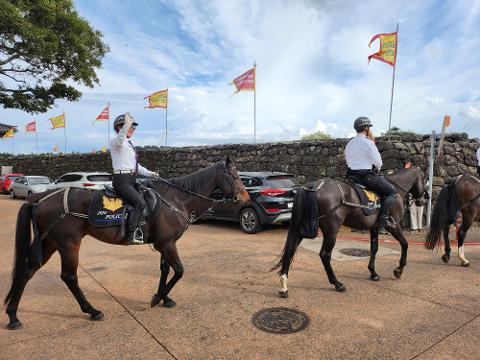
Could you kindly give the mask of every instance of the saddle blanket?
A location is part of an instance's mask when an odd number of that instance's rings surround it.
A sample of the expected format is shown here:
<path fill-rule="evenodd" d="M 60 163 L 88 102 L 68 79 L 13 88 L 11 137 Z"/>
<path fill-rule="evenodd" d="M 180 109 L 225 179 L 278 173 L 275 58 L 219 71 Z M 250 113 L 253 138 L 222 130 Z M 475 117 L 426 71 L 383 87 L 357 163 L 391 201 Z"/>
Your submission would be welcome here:
<path fill-rule="evenodd" d="M 380 199 L 378 195 L 354 184 L 353 185 L 360 200 L 360 205 L 361 203 L 364 215 L 369 216 L 376 214 L 379 210 L 381 206 L 380 203 Z"/>
<path fill-rule="evenodd" d="M 95 227 L 102 227 L 117 226 L 121 225 L 124 217 L 126 213 L 125 204 L 121 198 L 117 197 L 109 197 L 105 195 L 104 191 L 93 191 L 92 200 L 89 207 L 88 214 L 89 223 Z"/>

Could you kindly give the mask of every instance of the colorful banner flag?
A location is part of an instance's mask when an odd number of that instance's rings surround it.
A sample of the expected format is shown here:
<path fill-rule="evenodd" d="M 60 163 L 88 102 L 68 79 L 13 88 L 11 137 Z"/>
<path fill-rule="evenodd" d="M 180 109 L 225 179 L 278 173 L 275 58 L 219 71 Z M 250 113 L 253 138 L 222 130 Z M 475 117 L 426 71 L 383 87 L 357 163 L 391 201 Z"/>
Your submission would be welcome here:
<path fill-rule="evenodd" d="M 59 148 L 58 144 L 56 144 L 53 149 L 53 153 L 58 153 L 59 152 Z"/>
<path fill-rule="evenodd" d="M 13 137 L 14 135 L 14 128 L 12 128 L 6 132 L 1 138 L 3 139 Z"/>
<path fill-rule="evenodd" d="M 449 115 L 445 115 L 444 117 L 444 121 L 443 124 L 444 128 L 446 128 L 450 126 L 451 122 L 451 117 Z"/>
<path fill-rule="evenodd" d="M 64 128 L 65 126 L 65 114 L 64 114 L 48 119 L 51 121 L 53 128 L 51 129 Z"/>
<path fill-rule="evenodd" d="M 253 69 L 250 69 L 238 77 L 234 79 L 231 83 L 235 86 L 236 90 L 235 94 L 241 91 L 255 91 L 255 81 L 256 83 L 255 67 L 251 68 Z"/>
<path fill-rule="evenodd" d="M 35 121 L 28 123 L 25 127 L 25 131 L 28 132 L 36 132 L 36 121 Z"/>
<path fill-rule="evenodd" d="M 92 125 L 96 122 L 94 121 L 102 121 L 109 120 L 109 105 L 107 105 L 107 107 L 102 110 L 102 111 L 96 118 L 93 122 Z"/>
<path fill-rule="evenodd" d="M 145 97 L 144 99 L 148 99 L 149 103 L 149 105 L 144 107 L 147 108 L 162 108 L 166 109 L 168 106 L 168 89 L 166 89 L 154 93 L 150 95 Z"/>
<path fill-rule="evenodd" d="M 369 43 L 369 47 L 376 39 L 380 39 L 380 50 L 373 54 L 368 57 L 368 63 L 373 58 L 391 65 L 391 66 L 395 66 L 396 62 L 397 44 L 397 32 L 386 34 L 378 34 L 373 37 Z"/>

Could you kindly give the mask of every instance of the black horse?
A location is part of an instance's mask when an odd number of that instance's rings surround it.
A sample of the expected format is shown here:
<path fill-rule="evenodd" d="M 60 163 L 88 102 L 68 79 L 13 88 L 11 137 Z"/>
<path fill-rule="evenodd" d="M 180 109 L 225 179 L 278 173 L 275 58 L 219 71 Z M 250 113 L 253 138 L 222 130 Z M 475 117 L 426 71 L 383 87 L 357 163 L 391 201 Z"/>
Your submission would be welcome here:
<path fill-rule="evenodd" d="M 92 196 L 92 190 L 72 188 L 68 189 L 53 190 L 30 197 L 20 208 L 17 220 L 15 246 L 15 259 L 11 287 L 5 299 L 9 320 L 8 329 L 16 329 L 22 325 L 17 316 L 17 309 L 26 284 L 57 250 L 61 258 L 61 277 L 77 300 L 82 311 L 89 314 L 92 320 L 100 320 L 103 316 L 102 312 L 94 308 L 87 300 L 78 284 L 77 270 L 79 263 L 79 254 L 82 238 L 87 234 L 103 242 L 119 245 L 128 245 L 119 227 L 92 227 L 86 217 Z M 219 188 L 236 202 L 243 203 L 249 201 L 249 196 L 228 157 L 226 160 L 186 176 L 169 180 L 154 181 L 152 187 L 157 194 L 159 204 L 159 211 L 157 215 L 146 218 L 146 240 L 154 246 L 161 254 L 160 267 L 160 279 L 158 289 L 151 301 L 152 307 L 163 301 L 163 306 L 172 307 L 176 303 L 167 296 L 183 275 L 184 269 L 177 250 L 176 243 L 196 215 L 200 215 L 215 204 L 216 200 L 208 198 L 212 191 Z M 37 234 L 48 234 L 42 241 L 37 235 L 31 244 L 31 222 L 38 229 Z M 170 268 L 174 269 L 174 276 L 167 282 Z M 40 249 L 40 256 L 35 256 L 36 249 Z"/>
<path fill-rule="evenodd" d="M 446 263 L 449 263 L 451 250 L 450 246 L 449 235 L 450 226 L 454 223 L 459 212 L 462 212 L 462 224 L 458 232 L 458 255 L 462 266 L 469 266 L 469 262 L 466 258 L 464 252 L 464 241 L 468 231 L 476 217 L 480 214 L 480 180 L 476 177 L 469 174 L 465 174 L 446 184 L 442 189 L 437 199 L 433 212 L 430 228 L 426 236 L 425 243 L 425 247 L 432 250 L 440 243 L 441 233 L 443 232 L 445 243 L 445 252 L 441 259 Z"/>
<path fill-rule="evenodd" d="M 331 179 L 320 179 L 306 186 L 316 192 L 301 187 L 296 194 L 292 211 L 292 216 L 287 237 L 280 260 L 271 270 L 280 268 L 279 272 L 281 285 L 280 295 L 288 298 L 288 272 L 298 246 L 304 237 L 302 229 L 307 228 L 313 223 L 317 224 L 323 234 L 323 241 L 320 256 L 330 283 L 334 285 L 337 291 L 345 291 L 347 287 L 336 278 L 331 265 L 331 254 L 335 245 L 337 234 L 342 224 L 353 228 L 370 230 L 371 240 L 371 255 L 368 267 L 371 273 L 370 278 L 377 282 L 380 278 L 375 270 L 375 258 L 378 248 L 378 214 L 367 216 L 354 204 L 361 204 L 356 191 L 350 183 Z M 407 194 L 411 193 L 417 203 L 423 202 L 426 193 L 424 177 L 421 169 L 415 167 L 407 169 L 402 169 L 386 177 L 396 188 L 398 195 L 396 202 L 391 209 L 390 214 L 396 222 L 396 226 L 386 228 L 399 242 L 401 246 L 401 254 L 399 267 L 394 270 L 394 275 L 399 279 L 406 264 L 408 243 L 403 235 L 400 222 L 404 212 L 404 204 Z M 313 233 L 310 237 L 316 236 Z"/>

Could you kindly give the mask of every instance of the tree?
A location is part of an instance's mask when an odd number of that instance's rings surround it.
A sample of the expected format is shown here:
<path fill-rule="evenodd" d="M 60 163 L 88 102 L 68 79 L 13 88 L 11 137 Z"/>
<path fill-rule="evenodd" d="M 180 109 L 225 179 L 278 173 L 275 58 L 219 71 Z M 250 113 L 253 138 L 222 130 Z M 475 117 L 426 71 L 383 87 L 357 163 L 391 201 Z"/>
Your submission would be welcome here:
<path fill-rule="evenodd" d="M 331 140 L 332 138 L 330 135 L 325 133 L 321 131 L 318 131 L 316 132 L 302 136 L 301 140 L 304 141 L 314 141 Z"/>
<path fill-rule="evenodd" d="M 5 108 L 16 108 L 32 113 L 46 112 L 54 103 L 56 99 L 78 100 L 82 93 L 71 84 L 92 87 L 99 81 L 95 72 L 102 64 L 102 59 L 109 47 L 102 42 L 102 34 L 91 27 L 87 21 L 79 16 L 74 7 L 72 0 L 0 0 L 0 103 Z"/>

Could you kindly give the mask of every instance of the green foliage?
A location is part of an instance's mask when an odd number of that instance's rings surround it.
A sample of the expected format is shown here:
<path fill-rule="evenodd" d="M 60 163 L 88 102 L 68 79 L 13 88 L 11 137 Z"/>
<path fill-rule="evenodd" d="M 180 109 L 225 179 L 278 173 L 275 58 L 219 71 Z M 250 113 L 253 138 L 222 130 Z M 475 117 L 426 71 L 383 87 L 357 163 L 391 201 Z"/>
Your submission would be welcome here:
<path fill-rule="evenodd" d="M 95 70 L 101 67 L 103 57 L 108 50 L 108 46 L 102 42 L 102 34 L 90 26 L 88 22 L 79 16 L 74 7 L 72 0 L 0 0 L 0 103 L 5 108 L 16 108 L 32 113 L 46 112 L 54 103 L 56 99 L 78 100 L 81 96 L 81 92 L 70 84 L 92 87 L 99 82 Z"/>
<path fill-rule="evenodd" d="M 301 140 L 304 141 L 316 141 L 331 140 L 332 138 L 330 135 L 325 133 L 321 131 L 318 131 L 316 132 L 302 136 Z"/>

